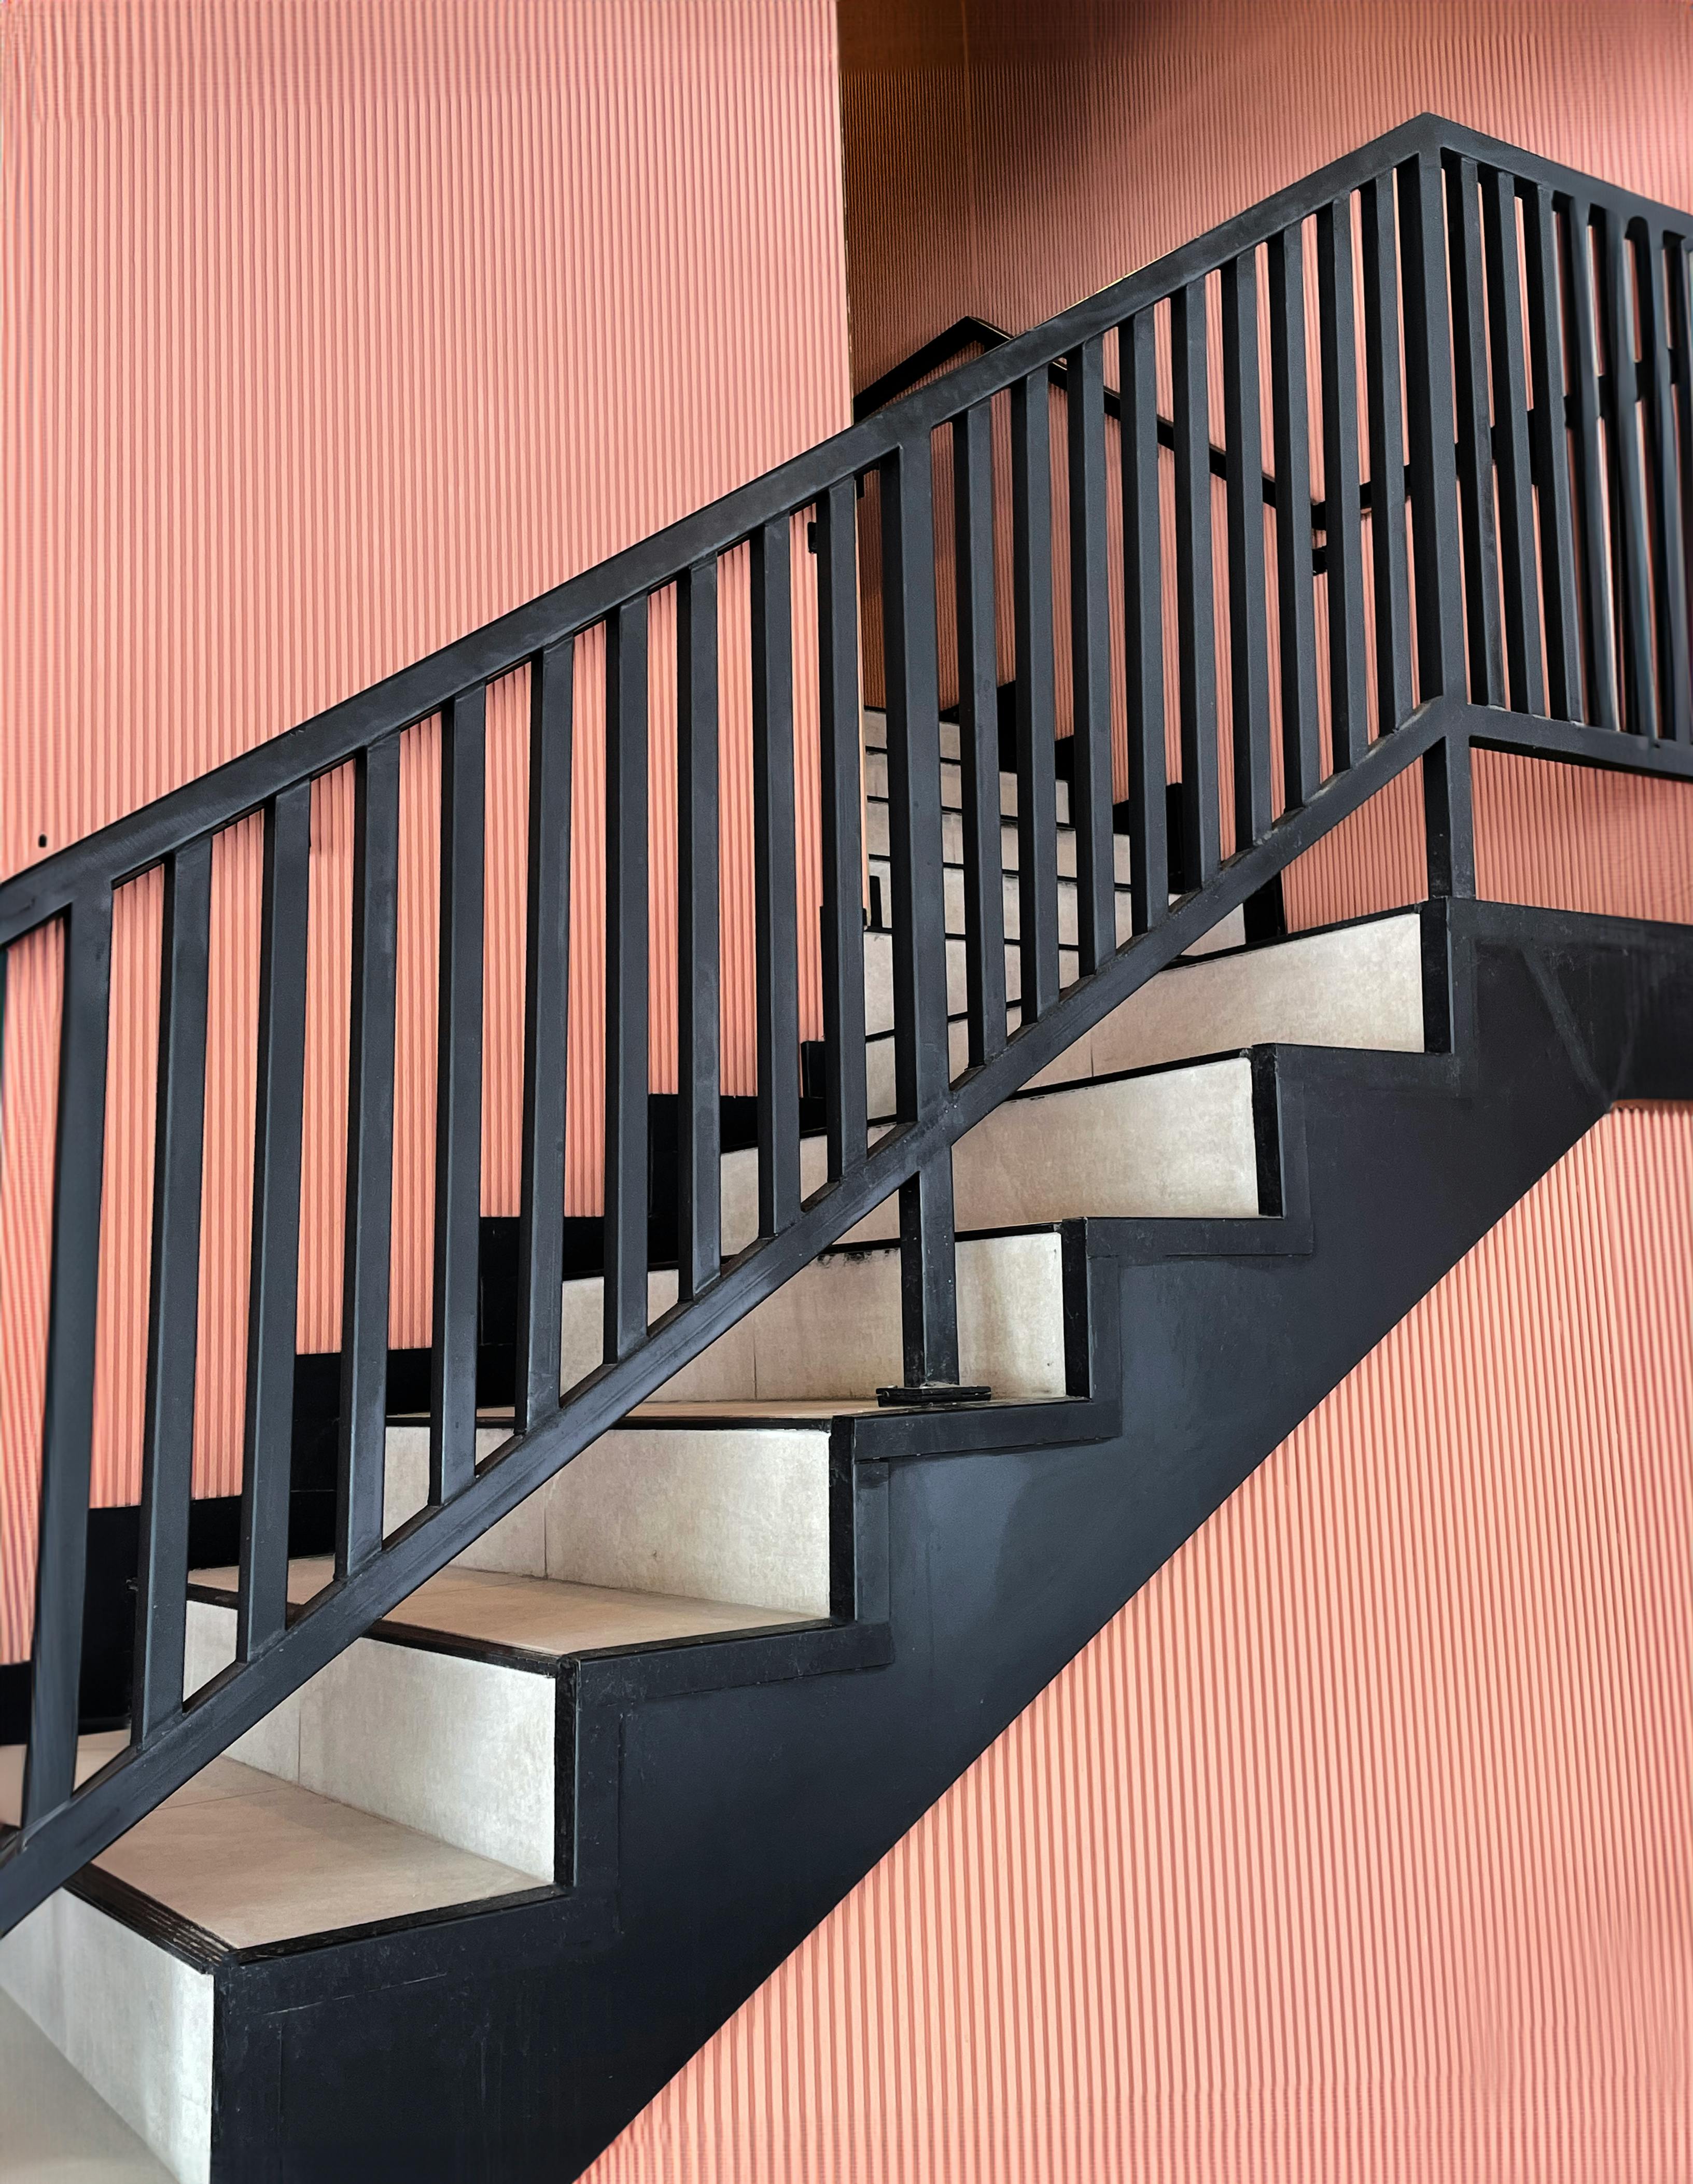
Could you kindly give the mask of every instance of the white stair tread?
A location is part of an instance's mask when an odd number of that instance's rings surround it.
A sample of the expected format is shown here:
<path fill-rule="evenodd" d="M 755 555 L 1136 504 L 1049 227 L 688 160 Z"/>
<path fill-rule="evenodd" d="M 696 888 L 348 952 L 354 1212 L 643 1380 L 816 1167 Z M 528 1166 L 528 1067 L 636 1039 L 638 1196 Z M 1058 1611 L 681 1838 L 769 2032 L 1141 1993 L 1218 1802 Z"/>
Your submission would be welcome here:
<path fill-rule="evenodd" d="M 16 2003 L 0 1993 L 0 2184 L 169 2184 L 170 2175 Z"/>
<path fill-rule="evenodd" d="M 615 1589 L 450 1565 L 429 1580 L 384 1619 L 386 1624 L 507 1647 L 549 1659 L 669 1640 L 716 1635 L 814 1619 L 802 1612 Z M 303 1604 L 333 1578 L 332 1560 L 324 1557 L 292 1559 L 287 1574 L 290 1601 Z M 195 1573 L 195 1584 L 232 1594 L 237 1574 L 232 1568 Z"/>
<path fill-rule="evenodd" d="M 477 1901 L 535 1886 L 535 1877 L 222 1757 L 136 1824 L 96 1861 L 100 1869 L 233 1947 L 246 1948 Z M 22 1776 L 23 1747 L 0 1748 L 0 1815 L 15 1819 Z M 125 1731 L 81 1739 L 79 1747 L 79 1779 L 96 1770 L 128 1741 Z"/>

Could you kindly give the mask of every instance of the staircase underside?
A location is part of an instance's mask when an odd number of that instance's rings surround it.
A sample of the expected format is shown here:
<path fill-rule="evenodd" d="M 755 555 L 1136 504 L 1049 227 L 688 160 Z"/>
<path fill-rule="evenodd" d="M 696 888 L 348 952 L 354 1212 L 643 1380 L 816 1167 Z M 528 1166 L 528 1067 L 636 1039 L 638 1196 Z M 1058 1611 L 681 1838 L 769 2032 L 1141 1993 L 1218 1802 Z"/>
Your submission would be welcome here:
<path fill-rule="evenodd" d="M 842 1410 L 829 1429 L 836 1524 L 835 1618 L 704 1642 L 575 1656 L 559 1668 L 560 1731 L 575 1741 L 568 1888 L 510 1882 L 504 1898 L 245 1947 L 159 1906 L 112 1870 L 89 1868 L 71 1891 L 156 1941 L 187 1975 L 211 1980 L 217 2067 L 214 2177 L 571 2176 L 588 2162 L 1016 1715 L 1422 1295 L 1618 1100 L 1693 1097 L 1693 937 L 1674 929 L 1483 905 L 1431 910 L 1430 1055 L 1288 1047 L 1256 1050 L 1254 1067 L 1274 1117 L 1266 1217 L 1091 1220 L 1066 1225 L 1086 1396 L 928 1416 Z"/>

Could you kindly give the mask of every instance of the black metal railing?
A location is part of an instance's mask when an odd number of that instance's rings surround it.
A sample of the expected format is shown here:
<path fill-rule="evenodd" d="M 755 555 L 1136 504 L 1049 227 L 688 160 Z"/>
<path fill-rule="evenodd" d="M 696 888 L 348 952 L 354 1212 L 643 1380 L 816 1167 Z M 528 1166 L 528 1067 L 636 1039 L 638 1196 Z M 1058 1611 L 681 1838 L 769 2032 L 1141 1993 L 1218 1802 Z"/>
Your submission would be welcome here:
<path fill-rule="evenodd" d="M 31 1705 L 21 1827 L 0 1847 L 0 1929 L 8 1925 L 876 1206 L 898 1192 L 905 1367 L 912 1395 L 957 1384 L 950 1149 L 961 1136 L 1184 948 L 1409 766 L 1421 764 L 1431 889 L 1473 892 L 1469 749 L 1484 744 L 1690 778 L 1690 218 L 1427 118 L 1395 132 L 532 603 L 0 886 L 0 961 L 20 938 L 57 920 L 65 934 Z M 161 865 L 165 879 L 134 1732 L 127 1748 L 75 1786 L 114 889 Z M 211 843 L 253 814 L 264 825 L 256 1141 L 236 1662 L 184 1703 L 182 1690 L 212 915 Z M 305 1098 L 311 783 L 349 765 L 357 777 L 337 1519 L 333 1580 L 312 1601 L 287 1597 L 292 1403 Z M 400 737 L 442 722 L 439 1008 L 428 1506 L 385 1539 L 381 1504 L 394 1086 Z M 483 1017 L 486 690 L 526 666 L 531 698 L 521 1230 L 515 1418 L 509 1438 L 477 1460 L 476 1285 Z M 604 632 L 605 671 L 604 1362 L 560 1388 L 574 652 Z M 724 1258 L 720 1190 L 720 567 L 750 554 L 758 1236 Z M 677 602 L 678 1302 L 649 1323 L 649 925 L 651 601 L 672 588 Z M 794 526 L 814 524 L 827 1178 L 802 1190 L 792 569 Z M 896 1111 L 873 1139 L 866 1094 L 860 735 L 860 531 L 876 525 L 878 636 L 887 712 Z M 968 1063 L 949 1060 L 941 646 L 956 649 Z M 1009 956 L 1000 881 L 1000 661 L 1014 659 L 1018 924 Z M 1072 977 L 1058 864 L 1060 731 L 1076 833 Z M 1066 577 L 1055 589 L 1053 367 L 1062 364 Z M 1178 783 L 1185 893 L 1171 899 L 1166 788 Z M 1113 829 L 1128 835 L 1132 931 L 1119 941 Z M 1011 596 L 995 599 L 996 538 L 1008 544 Z M 935 482 L 950 491 L 950 536 L 936 537 Z M 937 565 L 950 564 L 954 608 L 937 614 Z"/>

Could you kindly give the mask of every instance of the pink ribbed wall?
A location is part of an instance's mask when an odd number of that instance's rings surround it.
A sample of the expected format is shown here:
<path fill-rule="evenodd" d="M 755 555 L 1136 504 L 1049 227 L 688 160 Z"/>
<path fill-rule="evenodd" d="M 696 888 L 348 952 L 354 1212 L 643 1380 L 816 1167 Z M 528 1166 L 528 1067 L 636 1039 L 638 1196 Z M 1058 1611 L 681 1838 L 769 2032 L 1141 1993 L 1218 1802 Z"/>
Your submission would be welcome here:
<path fill-rule="evenodd" d="M 1693 1109 L 1623 1111 L 1606 1120 L 1371 1356 L 781 1969 L 589 2173 L 604 2184 L 1103 2184 L 1103 2180 L 1661 2184 L 1693 2174 Z M 1135 8 L 996 0 L 844 0 L 842 25 L 855 382 L 861 385 L 963 312 L 1023 327 L 1414 112 L 1431 108 L 1674 203 L 1693 203 L 1693 9 L 1663 0 L 1216 3 Z M 1482 755 L 1475 788 L 1483 892 L 1633 916 L 1693 916 L 1693 816 L 1671 788 Z M 1289 909 L 1306 924 L 1423 892 L 1414 780 L 1289 877 Z"/>
<path fill-rule="evenodd" d="M 1409 1316 L 961 1780 L 588 2172 L 597 2184 L 1297 2184 L 1343 2176 L 1401 2184 L 1665 2184 L 1693 2173 L 1693 1108 L 1619 1111 L 1597 1128 Z"/>
<path fill-rule="evenodd" d="M 848 251 L 855 385 L 864 385 L 966 312 L 1014 331 L 1031 326 L 1418 112 L 1429 109 L 1676 205 L 1693 204 L 1693 132 L 1686 125 L 1693 75 L 1693 11 L 1681 0 L 1181 0 L 1183 4 L 1119 6 L 1087 0 L 841 0 Z"/>
<path fill-rule="evenodd" d="M 836 31 L 831 0 L 390 0 L 257 8 L 233 0 L 22 0 L 0 8 L 0 194 L 8 248 L 0 366 L 0 875 L 97 827 L 397 668 L 838 429 L 849 415 Z M 25 1646 L 34 1469 L 41 1416 L 42 1276 L 58 978 L 55 948 L 31 944 L 12 968 L 0 1159 L 0 1660 Z M 238 1483 L 256 1003 L 256 830 L 245 826 L 219 843 L 197 1479 L 203 1492 Z M 156 877 L 119 899 L 95 1482 L 100 1501 L 133 1500 L 138 1485 L 159 897 Z M 405 738 L 393 1340 L 428 1340 L 438 736 L 427 723 Z M 344 774 L 315 791 L 301 1347 L 338 1344 L 352 795 Z M 521 675 L 490 692 L 484 1210 L 515 1211 L 527 711 Z M 578 666 L 570 1209 L 599 1205 L 604 649 L 590 638 Z M 749 609 L 744 554 L 724 568 L 725 1074 L 727 1089 L 750 1089 Z M 661 596 L 654 616 L 654 1083 L 674 1084 L 672 602 Z M 814 565 L 799 551 L 794 571 L 802 933 L 816 931 Z"/>
<path fill-rule="evenodd" d="M 1674 204 L 1693 206 L 1693 9 L 1676 0 L 1197 0 L 1180 7 L 1116 8 L 1083 0 L 842 0 L 841 25 L 848 254 L 855 384 L 863 386 L 965 313 L 1016 332 L 1033 325 L 1423 109 L 1436 112 Z M 1484 760 L 1478 792 L 1484 890 L 1511 899 L 1680 916 L 1693 858 L 1693 799 L 1645 798 L 1600 776 L 1563 773 L 1555 787 L 1532 769 Z M 1424 888 L 1417 783 L 1407 780 L 1300 863 L 1287 878 L 1291 922 L 1306 927 L 1418 898 Z M 1220 483 L 1215 510 L 1224 846 L 1230 838 L 1226 593 Z M 1055 460 L 1059 709 L 1065 722 L 1068 679 L 1061 459 Z M 1222 437 L 1217 282 L 1210 299 L 1212 437 Z M 1176 760 L 1174 677 L 1167 671 L 1170 758 Z M 1315 255 L 1306 237 L 1307 309 L 1314 329 Z M 1166 662 L 1174 663 L 1173 599 L 1167 600 Z M 1322 492 L 1321 448 L 1312 447 L 1313 492 Z M 1161 407 L 1169 412 L 1168 371 L 1161 360 Z M 1001 671 L 1011 665 L 1002 627 Z"/>

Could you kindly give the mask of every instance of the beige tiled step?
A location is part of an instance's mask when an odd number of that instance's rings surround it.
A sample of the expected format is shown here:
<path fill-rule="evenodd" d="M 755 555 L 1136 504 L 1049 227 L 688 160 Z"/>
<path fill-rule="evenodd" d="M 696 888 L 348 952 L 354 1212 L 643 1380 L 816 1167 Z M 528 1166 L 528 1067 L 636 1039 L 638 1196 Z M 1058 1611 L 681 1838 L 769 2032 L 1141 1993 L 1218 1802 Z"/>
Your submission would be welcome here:
<path fill-rule="evenodd" d="M 864 753 L 864 785 L 866 799 L 886 801 L 889 794 L 887 757 L 884 750 L 871 748 Z M 955 760 L 944 758 L 941 767 L 942 811 L 959 811 L 962 805 L 961 768 Z M 1016 773 L 1002 770 L 1000 775 L 1001 816 L 1015 818 L 1017 813 L 1017 778 Z M 1061 779 L 1055 782 L 1055 807 L 1058 823 L 1067 827 L 1071 819 L 1069 784 Z"/>
<path fill-rule="evenodd" d="M 1414 911 L 1242 949 L 1236 917 L 1155 978 L 1057 1059 L 1034 1082 L 1051 1084 L 1262 1044 L 1314 1045 L 1394 1051 L 1422 1051 L 1424 1043 L 1421 926 Z M 869 1112 L 883 1117 L 894 1112 L 894 1051 L 891 1028 L 875 1028 L 867 1040 L 866 1072 Z M 950 1068 L 957 1077 L 968 1062 L 968 1033 L 961 1006 L 949 1024 Z M 877 967 L 883 1016 L 891 1016 L 891 943 L 883 942 Z"/>
<path fill-rule="evenodd" d="M 532 1877 L 223 1757 L 147 1816 L 95 1862 L 100 1869 L 222 1944 L 242 1949 L 498 1897 L 534 1886 Z M 212 1974 L 82 1899 L 60 1890 L 0 1941 L 0 1985 L 116 2114 L 179 2179 L 204 2180 L 210 2159 L 214 1997 Z M 15 1817 L 22 1773 L 22 1747 L 0 1749 L 0 1815 Z M 98 1769 L 125 1741 L 121 1733 L 81 1741 L 79 1780 Z"/>
<path fill-rule="evenodd" d="M 1414 911 L 1180 963 L 1160 974 L 1040 1074 L 1032 1089 L 1077 1086 L 1073 1105 L 1014 1099 L 961 1140 L 954 1155 L 956 1216 L 961 1230 L 1026 1227 L 1086 1216 L 1247 1216 L 1257 1212 L 1256 1159 L 1248 1064 L 1230 1049 L 1278 1041 L 1417 1052 L 1423 1046 L 1422 922 Z M 832 1353 L 847 1337 L 803 1300 L 814 1268 L 734 1329 L 667 1386 L 671 1399 L 852 1398 L 877 1383 L 839 1371 Z M 968 1377 L 1024 1396 L 1057 1392 L 1035 1360 L 1046 1351 L 1047 1305 L 1013 1356 L 997 1359 L 984 1328 Z M 566 1285 L 564 1364 L 567 1385 L 600 1362 L 600 1284 L 593 1280 Z M 757 1156 L 743 1151 L 724 1158 L 723 1245 L 731 1253 L 751 1243 L 756 1230 Z M 870 1038 L 866 1063 L 870 1112 L 886 1115 L 893 1106 L 894 1040 L 883 1034 Z M 897 1378 L 898 1340 L 872 1302 L 867 1328 L 849 1340 L 855 1358 L 877 1353 L 879 1380 Z M 890 1199 L 849 1232 L 844 1245 L 887 1243 L 896 1234 L 897 1210 Z M 824 1142 L 814 1137 L 801 1142 L 801 1188 L 810 1193 L 826 1180 Z M 650 1310 L 654 1319 L 675 1301 L 674 1274 L 653 1274 Z M 961 1287 L 961 1335 L 977 1343 L 969 1298 L 984 1294 L 976 1279 Z M 831 1295 L 849 1296 L 855 1278 L 879 1298 L 881 1274 L 832 1276 Z M 872 933 L 866 951 L 891 986 L 891 942 Z M 966 1026 L 949 1026 L 955 1071 L 966 1061 Z M 792 1342 L 811 1348 L 803 1372 L 786 1355 Z M 961 1247 L 966 1254 L 994 1249 L 986 1240 Z"/>
<path fill-rule="evenodd" d="M 459 1557 L 455 1566 L 613 1589 L 616 1594 L 664 1594 L 704 1611 L 723 1605 L 743 1623 L 749 1601 L 761 1603 L 759 1614 L 827 1615 L 830 1597 L 829 1406 L 811 1419 L 778 1418 L 768 1424 L 702 1415 L 674 1419 L 651 1406 L 588 1447 Z M 426 1428 L 391 1424 L 387 1433 L 385 1527 L 391 1533 L 424 1505 L 427 1490 L 428 1439 Z M 506 1435 L 504 1427 L 479 1431 L 478 1456 L 485 1459 Z"/>
<path fill-rule="evenodd" d="M 554 1877 L 557 1850 L 557 1664 L 571 1655 L 805 1620 L 794 1611 L 672 1597 L 458 1567 L 440 1573 L 386 1619 L 382 1630 L 412 1634 L 415 1643 L 372 1635 L 357 1641 L 231 1748 L 235 1757 L 283 1780 L 407 1826 L 543 1881 Z M 234 1570 L 197 1572 L 196 1587 L 226 1598 L 190 1600 L 187 1687 L 195 1689 L 234 1658 Z M 300 1558 L 289 1565 L 290 1599 L 304 1603 L 331 1580 L 328 1558 Z"/>
<path fill-rule="evenodd" d="M 902 1378 L 896 1247 L 878 1244 L 825 1254 L 731 1328 L 664 1387 L 666 1399 L 712 1402 L 860 1399 Z M 1005 1399 L 1040 1400 L 1065 1393 L 1062 1289 L 1059 1236 L 1044 1229 L 1018 1235 L 963 1239 L 957 1248 L 957 1291 L 962 1377 L 968 1382 L 989 1382 Z M 597 1276 L 564 1285 L 563 1381 L 567 1387 L 599 1366 L 603 1346 L 603 1284 Z M 657 1270 L 649 1276 L 649 1313 L 654 1321 L 675 1302 L 677 1282 L 672 1270 Z"/>
<path fill-rule="evenodd" d="M 966 929 L 964 875 L 961 868 L 950 864 L 944 868 L 944 905 L 945 928 L 949 937 L 961 939 Z M 1072 948 L 1076 945 L 1078 928 L 1077 885 L 1073 878 L 1060 876 L 1057 883 L 1058 930 L 1061 947 Z M 1017 941 L 1021 930 L 1021 906 L 1018 882 L 1015 870 L 1001 874 L 1002 931 L 1007 941 Z M 1116 939 L 1119 945 L 1133 933 L 1132 895 L 1125 881 L 1118 883 L 1116 898 Z M 880 880 L 885 891 L 883 900 L 891 928 L 892 878 L 888 859 L 872 855 L 868 861 L 872 876 Z"/>
<path fill-rule="evenodd" d="M 865 933 L 866 1031 L 870 1037 L 888 1033 L 894 1027 L 892 933 L 884 928 Z M 1218 920 L 1217 925 L 1184 952 L 1184 961 L 1240 947 L 1245 940 L 1243 913 L 1238 909 Z M 950 937 L 946 943 L 949 1017 L 962 1016 L 966 1007 L 967 980 L 966 943 L 961 938 Z M 1020 1002 L 1022 989 L 1022 954 L 1016 941 L 1007 941 L 1005 954 L 1006 992 L 1009 1003 Z M 1061 986 L 1073 984 L 1079 974 L 1079 959 L 1075 947 L 1060 943 L 1060 978 Z M 1118 895 L 1118 928 L 1121 939 L 1128 933 L 1127 897 Z"/>
<path fill-rule="evenodd" d="M 1153 979 L 1065 1053 L 1036 1082 L 1052 1084 L 1157 1065 L 1226 1048 L 1275 1043 L 1395 1051 L 1422 1051 L 1425 1045 L 1421 920 L 1415 911 L 1388 916 L 1256 947 L 1181 961 Z"/>
<path fill-rule="evenodd" d="M 1261 1211 L 1250 1065 L 1243 1055 L 1128 1078 L 1089 1082 L 1006 1101 L 959 1140 L 954 1150 L 955 1198 L 961 1227 L 983 1228 L 1078 1217 L 1252 1217 Z"/>
<path fill-rule="evenodd" d="M 1010 1228 L 1084 1217 L 1235 1215 L 1257 1212 L 1250 1067 L 1243 1057 L 1201 1061 L 1144 1076 L 1088 1084 L 1058 1074 L 1043 1081 L 1076 1086 L 1055 1103 L 1026 1104 L 1027 1095 L 1011 1100 L 960 1139 L 954 1151 L 955 1218 L 961 1230 Z M 757 1155 L 749 1150 L 725 1157 L 724 1250 L 743 1249 L 756 1234 Z M 845 1234 L 844 1246 L 894 1240 L 898 1234 L 897 1205 L 891 1197 Z M 827 1149 L 822 1139 L 802 1140 L 801 1189 L 811 1192 L 827 1179 Z M 892 1041 L 871 1047 L 871 1089 L 893 1105 Z M 959 1067 L 966 1053 L 965 1027 L 950 1028 Z"/>
<path fill-rule="evenodd" d="M 103 1869 L 231 1947 L 245 1948 L 505 1894 L 534 1885 L 533 1877 L 225 1756 L 218 1758 L 134 1826 L 95 1862 Z M 79 1751 L 80 1779 L 122 1747 L 123 1731 L 83 1740 Z M 22 1747 L 0 1752 L 0 1769 L 9 1786 L 0 1797 L 14 1814 Z M 14 1937 L 0 1943 L 1 1965 Z"/>
<path fill-rule="evenodd" d="M 866 851 L 874 867 L 877 861 L 886 861 L 890 854 L 890 807 L 884 798 L 869 797 L 865 805 Z M 943 809 L 943 858 L 949 869 L 961 870 L 964 861 L 964 825 L 962 813 L 957 809 Z M 1076 833 L 1067 822 L 1056 827 L 1056 866 L 1060 878 L 1073 879 L 1076 875 Z M 1015 876 L 1020 861 L 1020 843 L 1015 818 L 1003 818 L 1000 831 L 1000 861 L 1003 872 Z M 1130 879 L 1129 843 L 1126 834 L 1113 833 L 1115 875 L 1117 883 L 1127 886 Z"/>

